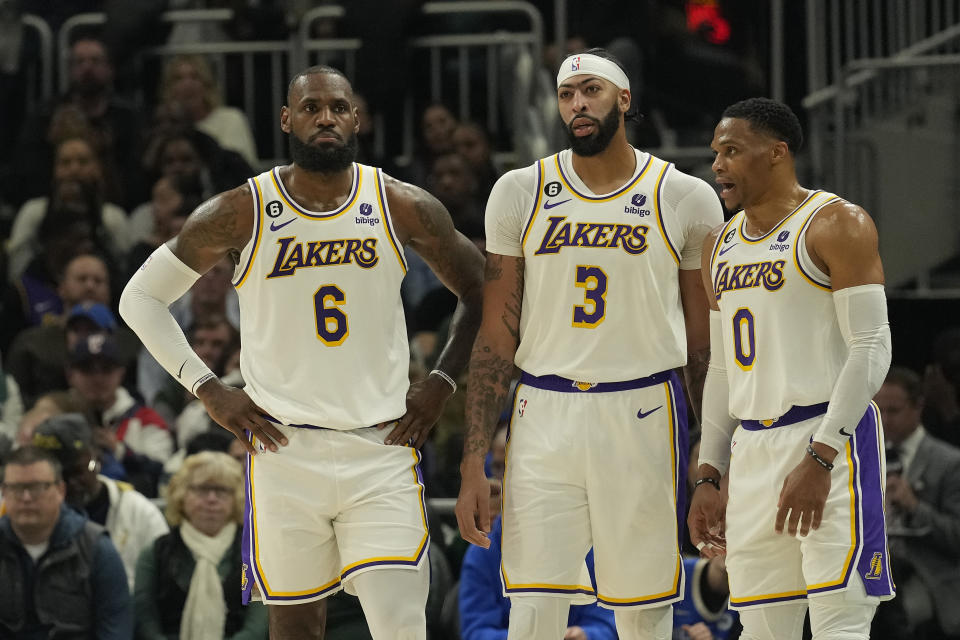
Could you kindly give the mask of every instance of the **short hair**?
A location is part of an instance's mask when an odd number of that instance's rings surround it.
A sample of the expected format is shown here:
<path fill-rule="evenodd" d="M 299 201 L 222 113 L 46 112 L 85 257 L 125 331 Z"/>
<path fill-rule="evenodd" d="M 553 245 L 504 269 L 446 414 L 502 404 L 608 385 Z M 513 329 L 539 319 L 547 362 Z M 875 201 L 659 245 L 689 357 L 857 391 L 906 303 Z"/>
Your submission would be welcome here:
<path fill-rule="evenodd" d="M 205 451 L 186 457 L 183 464 L 169 481 L 165 514 L 170 526 L 179 526 L 185 518 L 183 507 L 187 491 L 191 484 L 212 481 L 235 488 L 231 519 L 238 523 L 242 522 L 244 503 L 243 475 L 240 463 L 226 453 L 211 451 Z"/>
<path fill-rule="evenodd" d="M 910 403 L 914 406 L 918 406 L 922 402 L 923 396 L 923 384 L 919 375 L 909 368 L 900 366 L 894 366 L 890 368 L 883 384 L 890 384 L 898 386 L 904 390 Z"/>
<path fill-rule="evenodd" d="M 31 445 L 27 445 L 14 450 L 9 454 L 4 462 L 3 473 L 4 481 L 6 467 L 13 465 L 20 466 L 28 466 L 40 462 L 46 462 L 53 470 L 55 482 L 63 482 L 63 469 L 61 464 L 57 458 L 47 450 Z"/>
<path fill-rule="evenodd" d="M 327 65 L 314 65 L 302 70 L 293 76 L 288 84 L 287 91 L 287 101 L 288 101 L 294 86 L 300 78 L 321 74 L 338 76 L 344 79 L 351 88 L 352 93 L 352 85 L 346 75 L 338 69 Z"/>
<path fill-rule="evenodd" d="M 786 143 L 790 152 L 795 155 L 803 145 L 803 133 L 799 120 L 793 111 L 784 103 L 767 98 L 749 98 L 729 106 L 723 111 L 722 118 L 736 118 L 746 120 L 754 130 L 773 137 Z"/>
<path fill-rule="evenodd" d="M 169 59 L 164 65 L 159 93 L 163 102 L 171 102 L 172 98 L 174 75 L 178 66 L 183 65 L 190 65 L 197 73 L 204 90 L 204 99 L 208 108 L 212 109 L 221 105 L 222 101 L 219 88 L 211 66 L 206 57 L 196 54 L 180 54 Z"/>

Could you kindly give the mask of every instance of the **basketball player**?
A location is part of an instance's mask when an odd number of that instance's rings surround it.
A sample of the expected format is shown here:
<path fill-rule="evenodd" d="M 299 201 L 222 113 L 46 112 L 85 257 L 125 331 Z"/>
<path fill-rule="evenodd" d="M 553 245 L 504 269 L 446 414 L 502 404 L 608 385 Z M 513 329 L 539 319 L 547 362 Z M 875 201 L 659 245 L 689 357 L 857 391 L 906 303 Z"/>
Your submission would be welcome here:
<path fill-rule="evenodd" d="M 732 607 L 739 609 L 746 639 L 799 640 L 808 604 L 814 639 L 866 639 L 877 601 L 893 596 L 883 514 L 884 448 L 878 410 L 871 402 L 889 367 L 891 347 L 876 228 L 865 210 L 833 194 L 800 186 L 793 159 L 803 140 L 798 118 L 784 104 L 766 99 L 750 99 L 727 107 L 713 137 L 714 169 L 727 209 L 738 212 L 704 241 L 703 285 L 711 291 L 711 361 L 704 393 L 700 464 L 689 517 L 691 539 L 710 554 L 723 551 L 719 479 L 729 469 L 729 501 L 726 511 L 726 548 Z"/>
<path fill-rule="evenodd" d="M 293 77 L 280 118 L 281 129 L 288 134 L 293 164 L 272 169 L 203 204 L 191 215 L 179 236 L 157 250 L 130 281 L 120 302 L 123 316 L 162 365 L 202 401 L 212 418 L 242 441 L 248 452 L 247 508 L 243 551 L 245 599 L 253 586 L 268 605 L 272 638 L 322 638 L 324 598 L 342 588 L 359 596 L 373 639 L 425 639 L 424 611 L 429 579 L 425 552 L 428 542 L 418 452 L 465 365 L 480 316 L 482 254 L 456 230 L 443 206 L 423 190 L 390 178 L 377 169 L 355 163 L 358 121 L 350 84 L 340 71 L 327 67 L 311 67 Z M 223 385 L 193 353 L 166 308 L 226 254 L 235 258 L 234 284 L 240 299 L 243 390 Z M 408 386 L 409 356 L 399 286 L 407 267 L 403 246 L 412 246 L 462 302 L 435 370 L 422 383 Z"/>
<path fill-rule="evenodd" d="M 557 77 L 558 105 L 572 148 L 505 175 L 497 182 L 487 205 L 487 255 L 483 323 L 471 358 L 461 488 L 456 513 L 463 538 L 486 547 L 490 523 L 483 463 L 516 364 L 522 371 L 513 406 L 503 496 L 502 580 L 505 594 L 511 598 L 509 637 L 514 640 L 563 638 L 570 603 L 596 601 L 614 610 L 618 633 L 624 639 L 671 637 L 672 603 L 683 597 L 683 575 L 678 546 L 678 506 L 686 446 L 685 399 L 674 369 L 689 362 L 697 379 L 708 342 L 708 310 L 697 266 L 704 236 L 723 219 L 720 204 L 709 185 L 628 144 L 623 120 L 631 105 L 630 86 L 622 67 L 603 50 L 597 49 L 565 59 Z M 596 591 L 584 572 L 584 557 L 592 545 L 595 550 Z M 691 383 L 694 407 L 699 405 L 699 383 Z"/>

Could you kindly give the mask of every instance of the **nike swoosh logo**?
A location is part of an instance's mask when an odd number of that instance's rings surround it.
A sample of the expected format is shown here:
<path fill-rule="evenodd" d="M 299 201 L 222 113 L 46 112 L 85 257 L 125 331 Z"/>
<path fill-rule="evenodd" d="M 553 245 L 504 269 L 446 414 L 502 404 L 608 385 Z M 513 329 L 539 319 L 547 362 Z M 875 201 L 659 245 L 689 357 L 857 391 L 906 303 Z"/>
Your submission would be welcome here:
<path fill-rule="evenodd" d="M 720 250 L 719 252 L 719 256 L 722 256 L 727 252 L 736 246 L 737 246 L 737 243 L 730 245 L 730 246 Z"/>
<path fill-rule="evenodd" d="M 642 419 L 662 408 L 662 404 L 652 410 L 644 412 L 642 408 L 638 411 L 637 416 L 638 419 Z"/>
<path fill-rule="evenodd" d="M 278 225 L 272 221 L 270 227 L 271 231 L 276 231 L 292 223 L 297 218 L 295 218 L 283 223 Z"/>
<path fill-rule="evenodd" d="M 852 437 L 853 434 L 849 433 L 844 429 L 846 428 L 840 428 L 839 431 L 840 434 L 846 437 Z"/>
<path fill-rule="evenodd" d="M 180 379 L 181 377 L 182 372 L 187 361 L 186 360 L 182 363 L 177 375 L 177 378 Z"/>
<path fill-rule="evenodd" d="M 558 206 L 570 201 L 570 199 L 569 199 L 562 201 L 553 203 L 547 202 L 544 203 L 544 209 L 551 209 Z"/>

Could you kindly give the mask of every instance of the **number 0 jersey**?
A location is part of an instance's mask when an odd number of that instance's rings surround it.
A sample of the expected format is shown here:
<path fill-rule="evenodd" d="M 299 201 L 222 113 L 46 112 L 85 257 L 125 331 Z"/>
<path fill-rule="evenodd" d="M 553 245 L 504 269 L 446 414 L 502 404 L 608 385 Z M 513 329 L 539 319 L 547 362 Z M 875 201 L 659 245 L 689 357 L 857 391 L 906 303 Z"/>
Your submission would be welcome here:
<path fill-rule="evenodd" d="M 723 219 L 716 194 L 702 181 L 677 171 L 671 164 L 639 151 L 634 175 L 613 193 L 594 196 L 573 171 L 570 150 L 541 160 L 531 167 L 507 173 L 495 186 L 487 210 L 487 248 L 490 252 L 524 257 L 525 271 L 519 342 L 515 362 L 523 370 L 534 375 L 556 375 L 583 382 L 614 382 L 639 378 L 686 364 L 685 326 L 679 292 L 679 268 L 696 269 L 704 236 Z"/>
<path fill-rule="evenodd" d="M 731 415 L 741 420 L 768 420 L 780 417 L 792 406 L 810 405 L 828 401 L 847 355 L 847 347 L 839 328 L 829 278 L 814 265 L 806 250 L 805 234 L 814 215 L 826 205 L 840 200 L 836 195 L 814 190 L 802 204 L 762 237 L 752 238 L 745 233 L 746 215 L 741 210 L 727 222 L 717 240 L 710 261 L 713 286 L 723 325 L 725 362 L 730 390 L 729 406 Z"/>
<path fill-rule="evenodd" d="M 277 167 L 248 180 L 255 202 L 254 234 L 242 253 L 232 281 L 238 292 L 241 314 L 241 370 L 249 397 L 274 417 L 287 424 L 309 424 L 336 429 L 359 428 L 400 417 L 405 411 L 405 397 L 408 387 L 409 352 L 399 287 L 406 270 L 405 258 L 390 219 L 381 170 L 354 163 L 352 190 L 342 206 L 331 212 L 310 212 L 295 202 L 282 184 Z"/>

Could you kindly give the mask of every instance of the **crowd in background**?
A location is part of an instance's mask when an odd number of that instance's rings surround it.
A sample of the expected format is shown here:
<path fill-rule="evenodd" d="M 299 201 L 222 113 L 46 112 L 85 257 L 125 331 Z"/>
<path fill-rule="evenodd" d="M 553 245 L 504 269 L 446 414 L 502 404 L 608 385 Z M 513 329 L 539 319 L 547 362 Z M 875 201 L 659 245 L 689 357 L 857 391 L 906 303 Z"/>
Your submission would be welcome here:
<path fill-rule="evenodd" d="M 201 403 L 169 377 L 118 318 L 116 305 L 125 282 L 153 250 L 176 235 L 187 217 L 205 198 L 236 186 L 263 169 L 255 131 L 276 121 L 251 123 L 243 111 L 227 103 L 208 59 L 190 54 L 165 58 L 156 76 L 135 78 L 125 63 L 143 46 L 194 35 L 155 29 L 160 10 L 201 6 L 230 6 L 238 13 L 227 34 L 238 39 L 284 37 L 308 0 L 209 3 L 152 0 L 107 29 L 78 31 L 70 44 L 67 92 L 32 113 L 19 113 L 9 98 L 22 81 L 10 51 L 0 51 L 1 108 L 0 219 L 0 456 L 8 462 L 3 480 L 6 515 L 0 526 L 0 563 L 37 564 L 23 573 L 32 584 L 48 565 L 74 579 L 91 568 L 52 553 L 56 549 L 75 549 L 102 580 L 91 592 L 102 637 L 168 637 L 185 624 L 196 628 L 194 637 L 265 638 L 266 614 L 259 606 L 240 608 L 239 525 L 243 505 L 243 448 L 210 420 Z M 925 371 L 894 370 L 878 399 L 887 432 L 890 481 L 891 552 L 901 597 L 880 608 L 874 638 L 960 638 L 960 615 L 950 601 L 960 584 L 960 334 L 959 326 L 937 336 Z M 632 2 L 625 18 L 622 3 L 602 2 L 572 8 L 570 49 L 609 44 L 626 62 L 646 121 L 630 131 L 639 146 L 658 146 L 666 135 L 704 143 L 716 109 L 701 99 L 709 92 L 719 105 L 763 90 L 755 52 L 730 43 L 730 32 L 747 24 L 734 3 Z M 405 165 L 394 162 L 398 149 L 374 145 L 373 112 L 389 115 L 391 94 L 406 76 L 385 61 L 383 39 L 379 51 L 361 56 L 356 100 L 360 115 L 359 160 L 428 189 L 446 206 L 459 230 L 483 249 L 485 198 L 506 167 L 496 161 L 498 141 L 477 121 L 459 121 L 452 109 L 440 102 L 420 104 L 416 151 Z M 500 595 L 494 553 L 465 547 L 449 517 L 434 513 L 430 626 L 434 638 L 505 638 L 508 605 Z M 232 286 L 233 264 L 226 260 L 203 276 L 171 310 L 200 358 L 226 382 L 240 386 L 239 306 Z M 409 271 L 401 289 L 411 347 L 410 380 L 422 379 L 435 360 L 457 301 L 409 248 Z M 726 611 L 723 565 L 690 559 L 687 586 L 699 594 L 678 607 L 677 636 L 702 639 L 735 637 L 735 616 Z M 454 394 L 424 450 L 423 470 L 429 497 L 456 497 L 463 430 L 463 390 Z M 51 3 L 0 1 L 0 29 L 20 12 L 39 13 L 55 30 L 69 15 L 82 11 L 118 12 L 123 2 L 75 0 Z M 365 631 L 358 603 L 341 593 L 331 599 L 328 638 L 362 638 Z M 36 630 L 61 615 L 49 601 L 38 601 L 27 615 L 0 604 L 0 627 Z M 650 63 L 665 56 L 687 66 L 708 65 L 718 86 L 687 95 L 691 83 L 674 84 L 666 66 Z M 571 613 L 571 625 L 590 638 L 616 638 L 611 614 L 594 606 Z M 17 509 L 40 502 L 48 531 L 42 544 L 24 540 L 38 530 Z M 495 508 L 503 471 L 504 428 L 489 461 Z M 126 98 L 136 83 L 153 102 L 138 105 Z M 409 23 L 422 2 L 410 1 L 396 10 Z M 365 3 L 352 7 L 340 28 L 348 30 Z M 536 3 L 550 24 L 552 2 Z M 558 55 L 548 47 L 547 68 Z M 19 540 L 20 556 L 9 550 Z"/>

